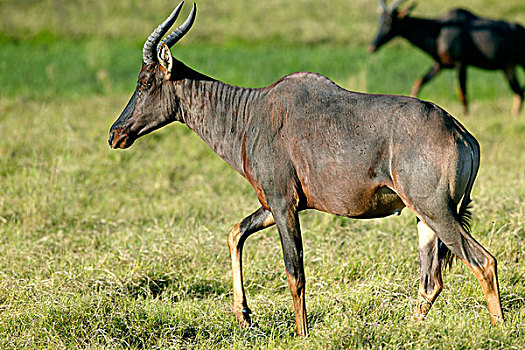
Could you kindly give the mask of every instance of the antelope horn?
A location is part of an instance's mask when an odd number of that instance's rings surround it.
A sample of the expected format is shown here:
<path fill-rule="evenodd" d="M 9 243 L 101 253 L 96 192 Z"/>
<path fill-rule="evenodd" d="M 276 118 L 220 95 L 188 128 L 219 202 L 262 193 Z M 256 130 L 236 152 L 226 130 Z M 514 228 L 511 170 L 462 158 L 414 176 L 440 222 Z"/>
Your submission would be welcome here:
<path fill-rule="evenodd" d="M 143 48 L 143 62 L 148 65 L 154 63 L 155 58 L 156 54 L 155 50 L 158 43 L 162 37 L 169 29 L 173 24 L 177 18 L 182 7 L 184 3 L 183 0 L 175 9 L 166 20 L 155 29 L 150 35 L 146 41 Z"/>
<path fill-rule="evenodd" d="M 197 4 L 193 3 L 192 9 L 188 17 L 184 23 L 169 35 L 163 39 L 159 46 L 164 43 L 170 48 L 184 36 L 190 29 L 194 22 L 196 15 L 196 5 Z"/>
<path fill-rule="evenodd" d="M 407 0 L 399 0 L 395 2 L 391 7 L 392 11 L 393 10 L 399 7 L 402 3 L 406 1 Z"/>
<path fill-rule="evenodd" d="M 379 7 L 384 11 L 388 10 L 387 9 L 386 3 L 385 0 L 378 0 Z"/>

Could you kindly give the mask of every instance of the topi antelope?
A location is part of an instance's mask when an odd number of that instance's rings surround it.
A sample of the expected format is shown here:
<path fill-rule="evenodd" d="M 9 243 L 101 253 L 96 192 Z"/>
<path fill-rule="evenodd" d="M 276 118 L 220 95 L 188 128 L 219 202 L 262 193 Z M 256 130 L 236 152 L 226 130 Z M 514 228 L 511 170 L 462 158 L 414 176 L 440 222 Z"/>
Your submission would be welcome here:
<path fill-rule="evenodd" d="M 196 9 L 194 4 L 187 21 L 161 41 L 162 37 L 174 22 L 183 3 L 150 35 L 144 46 L 142 69 L 139 74 L 137 87 L 126 107 L 109 131 L 109 143 L 112 148 L 128 148 L 138 138 L 174 121 L 184 123 L 199 136 L 223 159 L 250 182 L 262 206 L 235 225 L 228 235 L 233 281 L 233 312 L 242 325 L 250 325 L 251 319 L 243 285 L 241 258 L 244 243 L 251 234 L 275 224 L 280 237 L 289 287 L 294 305 L 297 333 L 305 336 L 308 332 L 305 298 L 305 279 L 302 242 L 298 212 L 307 209 L 314 209 L 351 218 L 377 218 L 399 213 L 406 206 L 418 216 L 421 279 L 414 319 L 423 319 L 443 287 L 441 273 L 444 253 L 449 250 L 471 269 L 481 284 L 493 324 L 503 319 L 498 289 L 495 258 L 470 235 L 465 221 L 471 191 L 479 166 L 479 146 L 474 137 L 456 120 L 442 109 L 431 103 L 408 97 L 364 94 L 344 90 L 324 76 L 305 72 L 291 74 L 264 88 L 252 89 L 229 85 L 199 73 L 172 57 L 170 47 L 187 33 L 195 19 Z"/>
<path fill-rule="evenodd" d="M 525 69 L 525 28 L 518 24 L 481 18 L 464 9 L 452 9 L 440 19 L 426 19 L 409 16 L 415 5 L 399 10 L 399 5 L 406 0 L 399 0 L 390 7 L 386 7 L 385 0 L 378 0 L 381 10 L 380 25 L 376 38 L 370 46 L 370 51 L 375 52 L 383 45 L 396 36 L 401 36 L 430 55 L 435 61 L 430 70 L 413 84 L 411 96 L 417 97 L 421 87 L 427 83 L 439 73 L 443 68 L 456 68 L 459 81 L 459 97 L 466 114 L 468 110 L 468 106 L 466 86 L 467 66 L 469 65 L 488 70 L 502 70 L 514 94 L 514 102 L 513 111 L 515 115 L 519 114 L 524 100 L 524 92 L 517 78 L 516 67 L 521 65 Z"/>

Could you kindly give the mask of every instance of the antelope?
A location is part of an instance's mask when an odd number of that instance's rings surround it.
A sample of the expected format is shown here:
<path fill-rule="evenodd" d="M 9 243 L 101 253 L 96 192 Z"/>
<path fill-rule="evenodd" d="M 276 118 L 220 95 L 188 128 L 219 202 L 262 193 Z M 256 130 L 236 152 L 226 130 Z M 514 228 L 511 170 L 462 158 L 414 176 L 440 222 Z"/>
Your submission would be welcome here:
<path fill-rule="evenodd" d="M 525 69 L 525 28 L 518 24 L 478 17 L 474 14 L 466 10 L 458 8 L 451 10 L 439 19 L 426 19 L 409 16 L 415 4 L 399 10 L 399 5 L 406 0 L 399 0 L 388 8 L 384 0 L 378 0 L 382 13 L 380 19 L 380 26 L 376 37 L 369 48 L 371 52 L 375 52 L 383 45 L 395 37 L 401 36 L 428 54 L 434 59 L 434 63 L 428 72 L 414 83 L 411 90 L 411 96 L 417 97 L 422 86 L 429 82 L 443 69 L 454 68 L 457 72 L 459 83 L 458 95 L 463 107 L 464 114 L 468 113 L 467 89 L 466 82 L 468 65 L 488 70 L 502 70 L 514 94 L 513 109 L 513 114 L 518 115 L 522 107 L 525 92 L 519 83 L 516 72 L 516 67 L 521 66 Z"/>
<path fill-rule="evenodd" d="M 386 95 L 376 95 L 347 91 L 325 77 L 314 73 L 302 72 L 287 75 L 268 87 L 253 89 L 229 85 L 198 72 L 172 57 L 170 48 L 188 32 L 196 16 L 195 3 L 187 20 L 171 34 L 160 40 L 173 24 L 184 3 L 180 3 L 166 20 L 153 31 L 144 44 L 142 66 L 135 91 L 122 113 L 111 127 L 109 133 L 110 148 L 129 148 L 136 139 L 174 121 L 185 124 L 207 143 L 216 153 L 251 184 L 261 205 L 258 209 L 233 226 L 227 240 L 231 256 L 233 291 L 233 312 L 242 326 L 251 325 L 250 311 L 243 286 L 242 251 L 248 236 L 275 224 L 280 237 L 288 284 L 293 300 L 297 334 L 308 335 L 305 295 L 305 278 L 302 240 L 298 213 L 309 208 L 355 219 L 376 218 L 399 214 L 406 205 L 418 218 L 421 278 L 414 316 L 416 320 L 424 319 L 443 287 L 441 272 L 444 254 L 449 250 L 472 270 L 481 285 L 493 324 L 503 319 L 499 295 L 495 258 L 472 237 L 466 223 L 471 192 L 478 169 L 480 156 L 478 142 L 456 119 L 434 104 L 409 97 Z"/>

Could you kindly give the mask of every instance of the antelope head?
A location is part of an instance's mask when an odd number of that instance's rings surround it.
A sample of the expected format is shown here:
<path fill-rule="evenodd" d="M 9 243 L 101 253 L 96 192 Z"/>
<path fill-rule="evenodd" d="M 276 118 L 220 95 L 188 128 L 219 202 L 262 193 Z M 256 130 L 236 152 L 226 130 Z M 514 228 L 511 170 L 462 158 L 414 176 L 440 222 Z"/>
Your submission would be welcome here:
<path fill-rule="evenodd" d="M 397 0 L 391 7 L 387 7 L 385 0 L 379 0 L 379 4 L 381 12 L 379 29 L 376 37 L 369 47 L 369 51 L 376 52 L 381 46 L 389 41 L 397 35 L 397 25 L 415 8 L 415 3 L 403 9 L 399 9 L 399 6 L 407 0 Z"/>
<path fill-rule="evenodd" d="M 179 109 L 179 102 L 177 96 L 173 92 L 173 80 L 177 79 L 177 68 L 184 65 L 172 57 L 170 47 L 180 40 L 190 29 L 195 19 L 196 13 L 196 7 L 195 2 L 186 21 L 179 27 L 161 41 L 163 37 L 176 20 L 182 8 L 184 2 L 181 2 L 164 22 L 153 31 L 144 44 L 143 51 L 142 68 L 139 74 L 136 88 L 131 98 L 121 114 L 111 127 L 109 133 L 109 145 L 113 148 L 129 148 L 136 139 L 176 120 Z"/>

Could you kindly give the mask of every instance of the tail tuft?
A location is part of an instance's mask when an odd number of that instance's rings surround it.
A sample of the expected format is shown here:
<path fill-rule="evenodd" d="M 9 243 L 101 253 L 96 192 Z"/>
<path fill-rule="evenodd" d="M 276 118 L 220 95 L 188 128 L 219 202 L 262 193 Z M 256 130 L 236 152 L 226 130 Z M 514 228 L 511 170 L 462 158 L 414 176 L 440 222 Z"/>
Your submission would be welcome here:
<path fill-rule="evenodd" d="M 455 255 L 451 252 L 445 244 L 440 241 L 439 240 L 438 249 L 438 255 L 441 266 L 441 271 L 448 267 L 448 270 L 451 270 L 454 260 Z"/>
<path fill-rule="evenodd" d="M 461 204 L 458 214 L 458 218 L 462 226 L 465 230 L 466 232 L 471 233 L 472 211 L 471 213 L 472 201 L 469 197 L 465 197 L 467 198 L 464 198 Z"/>

